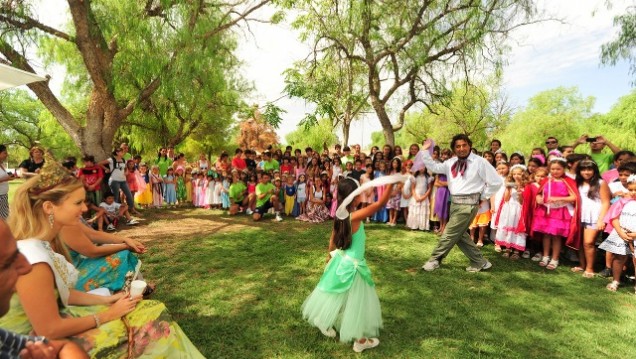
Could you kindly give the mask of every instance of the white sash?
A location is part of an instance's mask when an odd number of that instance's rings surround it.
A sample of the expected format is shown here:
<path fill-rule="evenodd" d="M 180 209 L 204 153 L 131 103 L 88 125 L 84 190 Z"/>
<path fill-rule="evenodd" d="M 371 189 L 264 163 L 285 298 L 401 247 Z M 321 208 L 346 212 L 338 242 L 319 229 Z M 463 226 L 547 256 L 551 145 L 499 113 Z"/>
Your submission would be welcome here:
<path fill-rule="evenodd" d="M 68 306 L 70 291 L 75 285 L 78 279 L 78 271 L 72 264 L 68 262 L 64 256 L 53 251 L 48 242 L 37 239 L 26 239 L 17 241 L 17 245 L 20 251 L 32 265 L 39 263 L 47 263 L 53 272 L 55 277 L 55 283 L 64 306 Z"/>

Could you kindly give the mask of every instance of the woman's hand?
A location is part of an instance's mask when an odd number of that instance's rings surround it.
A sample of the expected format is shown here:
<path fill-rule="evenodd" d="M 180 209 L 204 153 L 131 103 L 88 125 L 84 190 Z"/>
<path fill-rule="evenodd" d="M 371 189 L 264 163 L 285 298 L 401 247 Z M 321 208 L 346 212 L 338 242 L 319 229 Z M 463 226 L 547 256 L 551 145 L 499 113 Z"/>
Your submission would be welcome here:
<path fill-rule="evenodd" d="M 123 237 L 124 244 L 126 244 L 130 249 L 132 251 L 139 254 L 142 254 L 146 252 L 146 247 L 140 242 L 136 240 L 129 238 L 125 237 L 124 239 Z"/>
<path fill-rule="evenodd" d="M 543 196 L 539 195 L 536 198 L 536 203 L 540 205 L 543 205 L 544 203 Z"/>
<path fill-rule="evenodd" d="M 104 322 L 107 322 L 118 319 L 126 315 L 134 310 L 138 302 L 142 300 L 142 295 L 133 298 L 129 298 L 131 297 L 122 293 L 121 292 L 122 296 L 115 302 L 114 302 L 104 314 L 106 317 Z"/>
<path fill-rule="evenodd" d="M 127 295 L 123 292 L 121 292 L 117 293 L 105 298 L 107 298 L 107 304 L 110 305 L 111 305 L 116 302 L 122 298 L 126 296 Z"/>

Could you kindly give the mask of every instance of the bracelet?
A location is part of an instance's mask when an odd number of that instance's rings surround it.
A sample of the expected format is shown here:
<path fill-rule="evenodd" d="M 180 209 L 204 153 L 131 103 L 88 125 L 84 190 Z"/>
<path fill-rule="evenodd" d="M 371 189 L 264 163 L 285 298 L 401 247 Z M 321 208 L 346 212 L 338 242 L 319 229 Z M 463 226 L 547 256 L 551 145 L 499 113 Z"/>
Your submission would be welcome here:
<path fill-rule="evenodd" d="M 101 322 L 97 314 L 93 314 L 93 318 L 95 322 L 96 326 L 96 328 L 99 328 L 101 326 Z"/>

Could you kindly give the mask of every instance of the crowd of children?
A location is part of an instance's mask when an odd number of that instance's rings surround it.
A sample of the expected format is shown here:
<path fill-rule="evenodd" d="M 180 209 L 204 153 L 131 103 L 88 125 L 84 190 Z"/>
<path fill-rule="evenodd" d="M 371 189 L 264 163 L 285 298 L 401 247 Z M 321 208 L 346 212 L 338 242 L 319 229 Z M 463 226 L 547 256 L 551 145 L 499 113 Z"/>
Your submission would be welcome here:
<path fill-rule="evenodd" d="M 110 159 L 97 163 L 91 155 L 83 158 L 84 168 L 74 169 L 85 184 L 88 200 L 95 212 L 92 219 L 99 228 L 113 229 L 120 217 L 130 224 L 136 224 L 137 208 L 189 206 L 226 210 L 232 215 L 243 212 L 258 221 L 272 211 L 279 222 L 285 217 L 316 223 L 333 219 L 338 204 L 336 191 L 341 180 L 350 176 L 362 184 L 385 175 L 401 173 L 410 177 L 405 183 L 371 189 L 361 195 L 359 208 L 367 207 L 382 198 L 385 190 L 390 191 L 388 203 L 364 220 L 394 226 L 400 223 L 411 230 L 443 232 L 449 218 L 450 198 L 445 175 L 432 175 L 424 168 L 412 172 L 413 161 L 420 149 L 416 143 L 404 154 L 400 146 L 373 147 L 368 157 L 358 146 L 336 146 L 335 151 L 306 149 L 266 150 L 259 154 L 250 150 L 237 149 L 233 158 L 223 152 L 213 164 L 202 154 L 196 162 L 188 163 L 183 154 L 175 155 L 172 149 L 161 149 L 156 157 L 142 161 L 140 156 L 131 157 L 124 143 Z M 530 258 L 549 270 L 557 268 L 565 248 L 573 249 L 580 264 L 572 269 L 587 277 L 593 277 L 597 246 L 606 251 L 605 267 L 599 274 L 615 279 L 607 288 L 616 291 L 627 256 L 633 252 L 633 242 L 619 242 L 627 238 L 634 238 L 636 231 L 629 219 L 636 182 L 636 159 L 631 151 L 622 151 L 601 136 L 594 138 L 583 136 L 572 146 L 560 146 L 554 137 L 547 138 L 545 147 L 534 148 L 528 159 L 518 151 L 508 157 L 498 140 L 492 140 L 491 149 L 478 153 L 492 164 L 505 183 L 489 201 L 482 204 L 470 227 L 470 234 L 479 248 L 491 240 L 496 251 L 511 259 Z M 432 156 L 438 161 L 445 161 L 453 156 L 452 151 L 435 147 Z M 574 148 L 583 143 L 590 143 L 590 154 L 574 153 Z M 134 198 L 134 204 L 129 204 L 127 190 Z M 602 152 L 608 146 L 613 154 Z M 122 203 L 116 209 L 113 203 Z"/>

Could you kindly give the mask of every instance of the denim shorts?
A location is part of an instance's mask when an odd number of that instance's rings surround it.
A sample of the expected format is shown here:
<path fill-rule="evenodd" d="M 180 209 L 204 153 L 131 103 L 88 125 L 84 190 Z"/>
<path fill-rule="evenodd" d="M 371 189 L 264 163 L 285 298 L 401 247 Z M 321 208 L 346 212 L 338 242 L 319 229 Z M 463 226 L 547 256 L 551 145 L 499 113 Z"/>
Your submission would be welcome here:
<path fill-rule="evenodd" d="M 593 223 L 583 222 L 581 224 L 582 229 L 588 229 L 597 230 L 597 223 Z"/>

